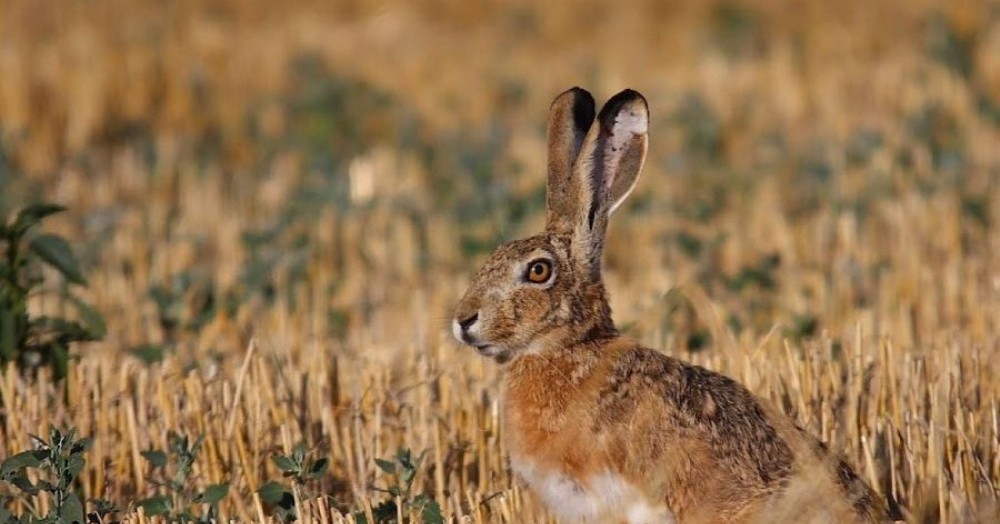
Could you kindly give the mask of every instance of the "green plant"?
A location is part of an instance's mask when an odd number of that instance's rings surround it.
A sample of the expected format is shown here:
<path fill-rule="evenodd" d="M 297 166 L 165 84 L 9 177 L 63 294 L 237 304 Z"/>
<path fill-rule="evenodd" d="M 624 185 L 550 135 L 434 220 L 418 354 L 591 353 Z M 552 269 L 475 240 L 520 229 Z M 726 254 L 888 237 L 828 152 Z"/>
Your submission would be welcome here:
<path fill-rule="evenodd" d="M 963 78 L 970 78 L 975 69 L 975 59 L 978 41 L 978 35 L 974 33 L 962 32 L 956 24 L 946 16 L 938 11 L 930 15 L 926 25 L 926 50 L 932 59 Z"/>
<path fill-rule="evenodd" d="M 20 492 L 20 496 L 0 495 L 0 522 L 32 523 L 86 523 L 83 503 L 73 488 L 75 481 L 85 464 L 84 454 L 91 446 L 91 438 L 76 439 L 76 431 L 74 427 L 64 433 L 52 426 L 48 440 L 31 435 L 37 449 L 17 453 L 0 463 L 0 481 L 15 488 Z M 48 493 L 52 500 L 49 512 L 43 516 L 34 512 L 35 504 L 24 504 L 30 510 L 18 517 L 9 510 L 10 502 L 20 499 L 26 502 L 44 493 Z M 105 515 L 115 512 L 113 506 L 103 500 L 94 501 L 98 511 L 91 516 L 101 523 Z M 42 479 L 33 484 L 28 475 L 28 468 L 42 470 Z"/>
<path fill-rule="evenodd" d="M 275 514 L 286 523 L 297 519 L 295 500 L 301 496 L 308 483 L 319 479 L 329 470 L 329 459 L 325 457 L 314 458 L 303 443 L 298 443 L 290 455 L 276 455 L 271 458 L 284 477 L 292 481 L 291 487 L 277 481 L 269 481 L 258 490 L 262 502 L 274 507 Z"/>
<path fill-rule="evenodd" d="M 103 317 L 92 307 L 71 293 L 70 286 L 86 286 L 86 281 L 67 241 L 59 235 L 35 233 L 35 229 L 45 218 L 65 210 L 62 206 L 42 203 L 25 207 L 12 219 L 0 225 L 0 368 L 13 361 L 29 370 L 45 363 L 50 363 L 58 380 L 66 375 L 69 358 L 69 344 L 97 340 L 104 336 L 106 329 Z M 53 268 L 64 277 L 66 283 L 56 291 L 59 301 L 74 306 L 80 321 L 58 317 L 29 315 L 27 303 L 30 296 L 41 291 L 44 280 L 42 269 L 45 265 Z"/>
<path fill-rule="evenodd" d="M 218 504 L 229 494 L 229 483 L 210 484 L 202 492 L 191 489 L 191 477 L 193 466 L 200 451 L 203 440 L 203 434 L 191 442 L 187 436 L 170 431 L 168 435 L 168 451 L 146 450 L 141 453 L 153 468 L 152 481 L 167 493 L 139 500 L 138 504 L 148 516 L 161 516 L 172 522 L 188 522 L 207 523 L 217 521 L 219 514 Z M 203 512 L 197 513 L 191 511 L 192 506 L 201 504 L 207 506 Z"/>
<path fill-rule="evenodd" d="M 376 464 L 383 472 L 394 476 L 394 482 L 385 488 L 374 487 L 374 489 L 391 495 L 392 499 L 387 499 L 373 508 L 372 514 L 377 524 L 403 524 L 397 520 L 399 514 L 406 515 L 417 513 L 424 524 L 437 524 L 445 522 L 438 502 L 425 493 L 413 494 L 413 484 L 426 452 L 415 458 L 408 448 L 400 448 L 392 460 L 375 459 Z M 365 524 L 369 523 L 364 512 L 357 512 L 354 516 L 357 522 Z"/>
<path fill-rule="evenodd" d="M 156 305 L 160 325 L 168 340 L 174 340 L 178 338 L 181 331 L 189 333 L 197 333 L 216 316 L 220 298 L 211 279 L 203 270 L 189 270 L 172 275 L 164 282 L 154 284 L 149 291 L 149 296 Z"/>
<path fill-rule="evenodd" d="M 760 45 L 762 29 L 759 16 L 750 9 L 733 2 L 724 1 L 716 4 L 712 10 L 710 26 L 711 32 L 711 41 L 729 58 L 733 60 L 751 58 L 760 51 Z"/>

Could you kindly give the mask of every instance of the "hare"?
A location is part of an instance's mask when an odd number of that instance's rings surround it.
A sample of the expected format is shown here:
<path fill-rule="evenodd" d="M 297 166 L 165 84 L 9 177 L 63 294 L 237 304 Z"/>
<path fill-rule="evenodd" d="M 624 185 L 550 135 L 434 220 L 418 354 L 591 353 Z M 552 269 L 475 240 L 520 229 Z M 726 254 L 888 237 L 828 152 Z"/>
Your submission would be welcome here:
<path fill-rule="evenodd" d="M 650 523 L 843 522 L 881 522 L 886 518 L 883 503 L 846 462 L 829 456 L 824 446 L 736 382 L 720 374 L 643 347 L 619 334 L 612 320 L 601 271 L 601 258 L 609 216 L 633 189 L 646 155 L 649 115 L 644 97 L 627 89 L 610 98 L 595 119 L 595 103 L 589 92 L 576 87 L 559 95 L 552 104 L 548 124 L 547 222 L 543 233 L 500 246 L 481 267 L 454 313 L 453 336 L 502 364 L 501 414 L 512 469 L 554 514 L 567 521 Z"/>

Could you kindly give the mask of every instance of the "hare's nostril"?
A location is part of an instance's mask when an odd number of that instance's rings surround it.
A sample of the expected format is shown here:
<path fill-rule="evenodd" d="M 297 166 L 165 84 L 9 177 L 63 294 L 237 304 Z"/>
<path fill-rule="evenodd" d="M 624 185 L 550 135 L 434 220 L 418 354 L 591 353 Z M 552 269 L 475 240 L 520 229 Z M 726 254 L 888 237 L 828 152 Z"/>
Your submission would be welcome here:
<path fill-rule="evenodd" d="M 463 332 L 468 330 L 478 319 L 478 312 L 477 312 L 463 319 L 458 319 L 458 323 L 460 327 Z"/>

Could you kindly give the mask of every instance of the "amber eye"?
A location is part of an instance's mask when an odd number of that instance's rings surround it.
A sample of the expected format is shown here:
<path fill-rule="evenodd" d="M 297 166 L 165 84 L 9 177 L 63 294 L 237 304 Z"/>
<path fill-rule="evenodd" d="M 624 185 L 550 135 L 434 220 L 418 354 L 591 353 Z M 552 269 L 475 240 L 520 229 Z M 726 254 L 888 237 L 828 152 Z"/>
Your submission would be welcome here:
<path fill-rule="evenodd" d="M 526 277 L 529 282 L 542 284 L 546 282 L 552 277 L 552 262 L 546 259 L 538 259 L 529 263 Z"/>

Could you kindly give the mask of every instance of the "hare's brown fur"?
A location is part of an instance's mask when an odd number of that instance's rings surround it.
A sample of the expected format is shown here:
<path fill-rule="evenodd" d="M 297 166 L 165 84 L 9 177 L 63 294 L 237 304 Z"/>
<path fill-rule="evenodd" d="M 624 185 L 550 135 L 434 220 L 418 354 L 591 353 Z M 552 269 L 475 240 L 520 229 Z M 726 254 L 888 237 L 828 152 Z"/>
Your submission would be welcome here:
<path fill-rule="evenodd" d="M 843 460 L 832 457 L 821 443 L 734 381 L 722 375 L 642 347 L 616 332 L 599 269 L 608 216 L 633 188 L 646 153 L 648 110 L 640 94 L 627 90 L 610 99 L 594 122 L 593 98 L 576 87 L 555 99 L 549 120 L 549 169 L 546 230 L 542 234 L 500 246 L 483 265 L 455 312 L 455 336 L 505 365 L 502 382 L 502 421 L 513 468 L 555 513 L 569 519 L 603 521 L 617 518 L 632 522 L 765 522 L 778 514 L 802 522 L 879 522 L 885 518 L 882 502 Z M 529 279 L 531 270 L 547 279 Z"/>
<path fill-rule="evenodd" d="M 505 371 L 503 382 L 504 428 L 513 460 L 529 457 L 539 466 L 563 472 L 576 479 L 588 479 L 607 471 L 615 471 L 653 500 L 661 497 L 678 522 L 739 522 L 756 516 L 801 473 L 823 495 L 839 494 L 842 500 L 823 498 L 831 522 L 878 522 L 875 495 L 844 462 L 825 459 L 814 439 L 765 408 L 750 392 L 729 378 L 640 346 L 622 337 L 605 344 L 600 341 L 583 342 L 571 350 L 542 355 L 527 355 L 512 361 Z"/>

